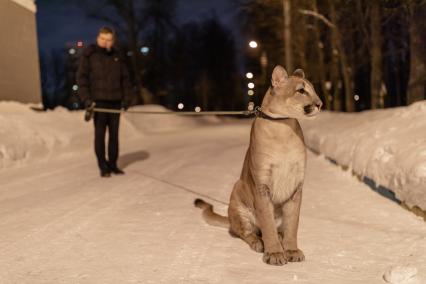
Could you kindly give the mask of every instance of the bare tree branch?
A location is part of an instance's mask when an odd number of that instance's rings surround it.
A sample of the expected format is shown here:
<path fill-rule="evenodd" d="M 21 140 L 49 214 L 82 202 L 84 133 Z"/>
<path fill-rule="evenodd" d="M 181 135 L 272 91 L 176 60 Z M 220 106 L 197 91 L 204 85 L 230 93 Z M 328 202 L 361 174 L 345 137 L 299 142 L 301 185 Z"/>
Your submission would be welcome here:
<path fill-rule="evenodd" d="M 311 10 L 299 9 L 299 12 L 302 14 L 312 16 L 320 20 L 324 23 L 329 27 L 331 28 L 335 28 L 335 25 L 328 19 L 323 15 L 314 11 Z"/>

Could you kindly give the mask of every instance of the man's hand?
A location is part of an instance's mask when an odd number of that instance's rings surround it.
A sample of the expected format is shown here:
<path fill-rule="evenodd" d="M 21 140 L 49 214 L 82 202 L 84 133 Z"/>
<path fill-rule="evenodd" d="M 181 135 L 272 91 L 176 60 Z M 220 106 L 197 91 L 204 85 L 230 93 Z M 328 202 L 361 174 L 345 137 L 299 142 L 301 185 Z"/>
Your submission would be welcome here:
<path fill-rule="evenodd" d="M 87 99 L 89 100 L 86 100 L 84 104 L 85 104 L 85 121 L 90 121 L 92 118 L 94 114 L 94 110 L 93 110 L 95 106 L 95 102 L 91 101 L 93 100 Z"/>
<path fill-rule="evenodd" d="M 129 107 L 128 103 L 123 101 L 122 103 L 121 101 L 121 109 L 124 109 L 122 110 L 127 111 Z"/>
<path fill-rule="evenodd" d="M 94 104 L 93 100 L 89 99 L 86 99 L 84 102 L 84 106 L 86 110 L 89 109 L 93 108 L 95 106 L 95 102 Z"/>

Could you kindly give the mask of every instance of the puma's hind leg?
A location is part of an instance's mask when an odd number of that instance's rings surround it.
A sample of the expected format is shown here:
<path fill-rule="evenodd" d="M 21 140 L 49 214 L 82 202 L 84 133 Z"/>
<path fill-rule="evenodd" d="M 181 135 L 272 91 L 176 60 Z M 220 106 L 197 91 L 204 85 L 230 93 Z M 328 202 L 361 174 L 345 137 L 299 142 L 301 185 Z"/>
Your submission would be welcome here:
<path fill-rule="evenodd" d="M 236 215 L 236 216 L 230 217 L 231 225 L 231 229 L 232 233 L 240 238 L 248 244 L 252 250 L 260 253 L 264 252 L 264 247 L 263 242 L 259 234 L 259 230 L 255 228 L 255 227 L 249 220 L 244 217 Z"/>
<path fill-rule="evenodd" d="M 235 198 L 231 198 L 231 200 L 228 211 L 228 215 L 230 223 L 230 232 L 235 236 L 240 238 L 244 241 L 249 245 L 251 249 L 257 252 L 264 252 L 264 247 L 263 242 L 260 236 L 260 230 L 255 226 L 254 221 L 254 215 L 251 211 Z"/>

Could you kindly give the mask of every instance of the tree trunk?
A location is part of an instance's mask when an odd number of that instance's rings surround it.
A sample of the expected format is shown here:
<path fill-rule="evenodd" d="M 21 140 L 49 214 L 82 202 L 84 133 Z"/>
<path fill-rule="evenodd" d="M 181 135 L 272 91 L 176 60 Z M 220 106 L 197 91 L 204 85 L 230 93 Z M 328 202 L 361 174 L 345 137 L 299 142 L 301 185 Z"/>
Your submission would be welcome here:
<path fill-rule="evenodd" d="M 331 21 L 334 25 L 334 27 L 332 30 L 332 41 L 333 53 L 337 50 L 338 56 L 340 63 L 340 67 L 343 80 L 344 89 L 345 107 L 346 111 L 350 112 L 354 111 L 354 107 L 352 87 L 352 83 L 347 62 L 347 57 L 344 50 L 340 31 L 337 25 L 337 17 L 333 0 L 329 0 L 330 15 Z"/>
<path fill-rule="evenodd" d="M 409 80 L 407 94 L 407 104 L 410 104 L 416 101 L 422 100 L 426 98 L 426 67 L 424 53 L 424 47 L 422 44 L 420 37 L 420 31 L 423 19 L 420 17 L 421 13 L 414 4 L 412 4 L 411 11 L 410 25 L 409 29 L 410 43 L 410 67 Z"/>
<path fill-rule="evenodd" d="M 285 56 L 285 65 L 286 70 L 290 73 L 293 72 L 293 65 L 291 45 L 292 41 L 291 36 L 291 5 L 290 0 L 283 0 L 283 9 L 284 31 L 284 42 L 285 52 L 284 50 Z"/>
<path fill-rule="evenodd" d="M 371 46 L 371 81 L 370 85 L 371 91 L 371 109 L 382 108 L 384 107 L 384 99 L 381 95 L 382 75 L 381 69 L 382 65 L 381 40 L 381 22 L 380 1 L 371 1 L 370 4 L 371 14 L 370 18 Z"/>
<path fill-rule="evenodd" d="M 316 46 L 317 56 L 317 70 L 321 88 L 321 92 L 323 96 L 325 107 L 327 110 L 331 110 L 332 108 L 331 106 L 330 93 L 326 85 L 326 72 L 324 62 L 324 45 L 321 40 L 320 35 L 320 30 L 319 25 L 317 20 L 315 19 L 313 29 L 314 27 L 314 34 Z M 312 10 L 316 13 L 318 13 L 317 2 L 316 0 L 312 0 Z"/>
<path fill-rule="evenodd" d="M 134 11 L 134 5 L 133 0 L 130 0 L 128 9 L 127 13 L 128 15 L 125 21 L 127 28 L 128 33 L 127 35 L 132 53 L 133 54 L 132 59 L 132 65 L 135 76 L 135 82 L 139 91 L 141 88 L 141 71 L 139 67 L 139 49 L 137 37 L 138 37 L 138 32 L 136 26 L 136 21 Z"/>

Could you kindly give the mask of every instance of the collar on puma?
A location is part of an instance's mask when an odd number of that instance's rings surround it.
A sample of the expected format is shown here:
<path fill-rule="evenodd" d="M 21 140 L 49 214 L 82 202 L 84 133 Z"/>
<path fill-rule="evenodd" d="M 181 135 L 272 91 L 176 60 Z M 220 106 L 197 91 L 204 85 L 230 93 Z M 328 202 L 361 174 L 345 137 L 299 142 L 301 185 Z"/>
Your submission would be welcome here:
<path fill-rule="evenodd" d="M 256 117 L 265 119 L 270 120 L 284 120 L 291 119 L 288 117 L 273 117 L 263 112 L 260 106 L 259 106 L 255 108 L 254 113 Z"/>

